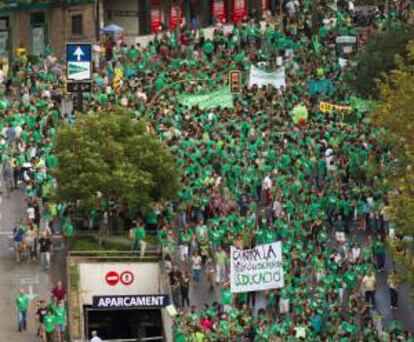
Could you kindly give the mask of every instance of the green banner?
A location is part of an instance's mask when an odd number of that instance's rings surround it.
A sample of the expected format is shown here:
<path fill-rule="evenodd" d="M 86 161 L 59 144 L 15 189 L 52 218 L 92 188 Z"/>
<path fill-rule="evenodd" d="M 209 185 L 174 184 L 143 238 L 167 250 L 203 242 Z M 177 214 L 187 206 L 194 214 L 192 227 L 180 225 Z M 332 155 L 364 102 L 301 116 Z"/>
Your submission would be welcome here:
<path fill-rule="evenodd" d="M 200 109 L 207 109 L 219 107 L 226 108 L 233 108 L 233 97 L 228 86 L 206 94 L 185 94 L 179 95 L 178 100 L 179 103 L 185 106 L 191 107 L 197 105 L 198 105 Z"/>

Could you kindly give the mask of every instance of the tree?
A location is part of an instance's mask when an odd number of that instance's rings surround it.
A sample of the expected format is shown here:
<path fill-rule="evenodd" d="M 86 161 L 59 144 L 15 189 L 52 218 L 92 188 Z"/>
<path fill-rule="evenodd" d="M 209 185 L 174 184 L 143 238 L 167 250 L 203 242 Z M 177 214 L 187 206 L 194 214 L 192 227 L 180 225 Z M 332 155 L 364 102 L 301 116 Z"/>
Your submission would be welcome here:
<path fill-rule="evenodd" d="M 392 158 L 394 162 L 392 166 L 392 173 L 389 180 L 393 190 L 389 196 L 390 205 L 386 209 L 386 213 L 390 220 L 395 226 L 396 231 L 400 238 L 392 241 L 392 246 L 397 260 L 404 269 L 404 273 L 414 285 L 414 242 L 401 239 L 402 236 L 414 237 L 414 114 L 413 110 L 414 106 L 414 41 L 407 46 L 407 62 L 400 57 L 395 60 L 397 68 L 391 72 L 385 80 L 379 85 L 380 95 L 384 102 L 378 109 L 374 118 L 376 123 L 386 129 L 384 136 L 385 140 L 391 148 Z"/>
<path fill-rule="evenodd" d="M 134 120 L 129 112 L 121 108 L 107 112 L 89 113 L 79 117 L 75 125 L 66 124 L 62 126 L 57 135 L 53 149 L 58 161 L 58 168 L 56 172 L 57 188 L 56 195 L 58 200 L 69 203 L 79 202 L 82 209 L 100 211 L 111 203 L 115 206 L 134 212 L 138 210 L 144 212 L 155 202 L 172 198 L 176 192 L 178 179 L 177 167 L 172 156 L 165 145 L 160 141 L 158 137 L 148 131 L 147 123 L 143 120 Z"/>
<path fill-rule="evenodd" d="M 395 56 L 400 55 L 404 60 L 407 56 L 406 47 L 408 43 L 414 36 L 414 25 L 408 25 L 401 28 L 388 30 L 384 32 L 380 32 L 371 37 L 366 47 L 361 53 L 358 58 L 355 73 L 356 76 L 352 83 L 353 88 L 363 97 L 367 97 L 371 96 L 378 97 L 379 93 L 376 83 L 381 77 L 382 73 L 387 73 L 396 67 L 395 60 Z"/>

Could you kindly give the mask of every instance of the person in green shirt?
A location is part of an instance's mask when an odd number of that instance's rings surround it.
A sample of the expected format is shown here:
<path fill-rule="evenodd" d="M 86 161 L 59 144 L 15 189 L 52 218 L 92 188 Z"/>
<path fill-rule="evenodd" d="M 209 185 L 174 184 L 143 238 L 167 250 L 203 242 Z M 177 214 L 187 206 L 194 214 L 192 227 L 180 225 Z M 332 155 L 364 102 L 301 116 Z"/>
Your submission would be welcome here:
<path fill-rule="evenodd" d="M 133 243 L 132 248 L 133 251 L 138 251 L 138 249 L 141 249 L 142 252 L 142 244 L 144 240 L 146 234 L 145 229 L 141 221 L 140 221 L 136 223 L 136 225 L 132 230 Z"/>
<path fill-rule="evenodd" d="M 56 319 L 52 312 L 49 308 L 48 313 L 43 319 L 43 328 L 46 335 L 46 341 L 53 341 L 56 325 Z"/>
<path fill-rule="evenodd" d="M 63 301 L 60 301 L 54 311 L 54 315 L 55 319 L 56 329 L 58 340 L 59 342 L 63 342 L 64 340 L 65 332 L 67 324 L 67 316 L 65 306 Z"/>
<path fill-rule="evenodd" d="M 16 309 L 18 317 L 18 330 L 19 332 L 26 331 L 27 329 L 27 313 L 30 302 L 30 298 L 28 294 L 25 293 L 24 289 L 20 289 L 15 301 Z"/>

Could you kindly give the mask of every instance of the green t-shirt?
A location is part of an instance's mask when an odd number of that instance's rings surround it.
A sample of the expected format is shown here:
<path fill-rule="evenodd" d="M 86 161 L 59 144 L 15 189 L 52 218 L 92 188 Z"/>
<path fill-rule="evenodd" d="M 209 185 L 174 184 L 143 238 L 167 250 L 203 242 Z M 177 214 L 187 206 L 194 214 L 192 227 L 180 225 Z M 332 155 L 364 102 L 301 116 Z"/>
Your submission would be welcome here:
<path fill-rule="evenodd" d="M 43 318 L 43 322 L 44 328 L 47 333 L 50 333 L 54 331 L 56 322 L 55 317 L 54 315 L 48 314 Z"/>
<path fill-rule="evenodd" d="M 145 228 L 143 227 L 135 227 L 133 230 L 134 235 L 134 239 L 138 241 L 140 241 L 144 239 L 145 235 Z"/>
<path fill-rule="evenodd" d="M 65 307 L 61 306 L 63 307 L 58 306 L 55 310 L 54 314 L 55 316 L 55 323 L 58 324 L 65 325 L 66 323 L 66 311 Z"/>
<path fill-rule="evenodd" d="M 220 301 L 222 305 L 231 305 L 232 303 L 233 297 L 232 299 L 232 294 L 230 290 L 231 289 L 222 289 L 220 295 Z"/>
<path fill-rule="evenodd" d="M 16 304 L 18 311 L 22 312 L 26 312 L 28 309 L 29 304 L 30 300 L 29 296 L 25 294 L 20 294 L 16 299 Z"/>

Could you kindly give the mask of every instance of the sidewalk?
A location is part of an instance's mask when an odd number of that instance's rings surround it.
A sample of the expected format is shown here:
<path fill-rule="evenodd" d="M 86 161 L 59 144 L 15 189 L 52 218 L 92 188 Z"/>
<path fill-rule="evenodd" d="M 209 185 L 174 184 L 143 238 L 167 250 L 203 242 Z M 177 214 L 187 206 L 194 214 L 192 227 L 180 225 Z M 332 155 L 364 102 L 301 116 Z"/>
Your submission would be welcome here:
<path fill-rule="evenodd" d="M 20 190 L 15 190 L 8 199 L 2 186 L 0 189 L 4 193 L 0 195 L 0 311 L 2 319 L 0 321 L 0 341 L 10 342 L 31 341 L 35 341 L 36 331 L 37 327 L 34 314 L 35 310 L 35 302 L 37 298 L 50 299 L 50 292 L 58 277 L 64 269 L 61 264 L 64 254 L 60 251 L 52 256 L 52 269 L 48 272 L 44 271 L 38 262 L 31 263 L 26 261 L 20 263 L 16 263 L 12 246 L 12 240 L 11 236 L 13 227 L 16 221 L 26 213 L 26 205 L 24 201 L 24 193 Z M 17 320 L 14 303 L 15 297 L 17 292 L 20 288 L 24 288 L 28 292 L 38 295 L 31 305 L 28 315 L 28 331 L 21 333 L 17 332 Z"/>

